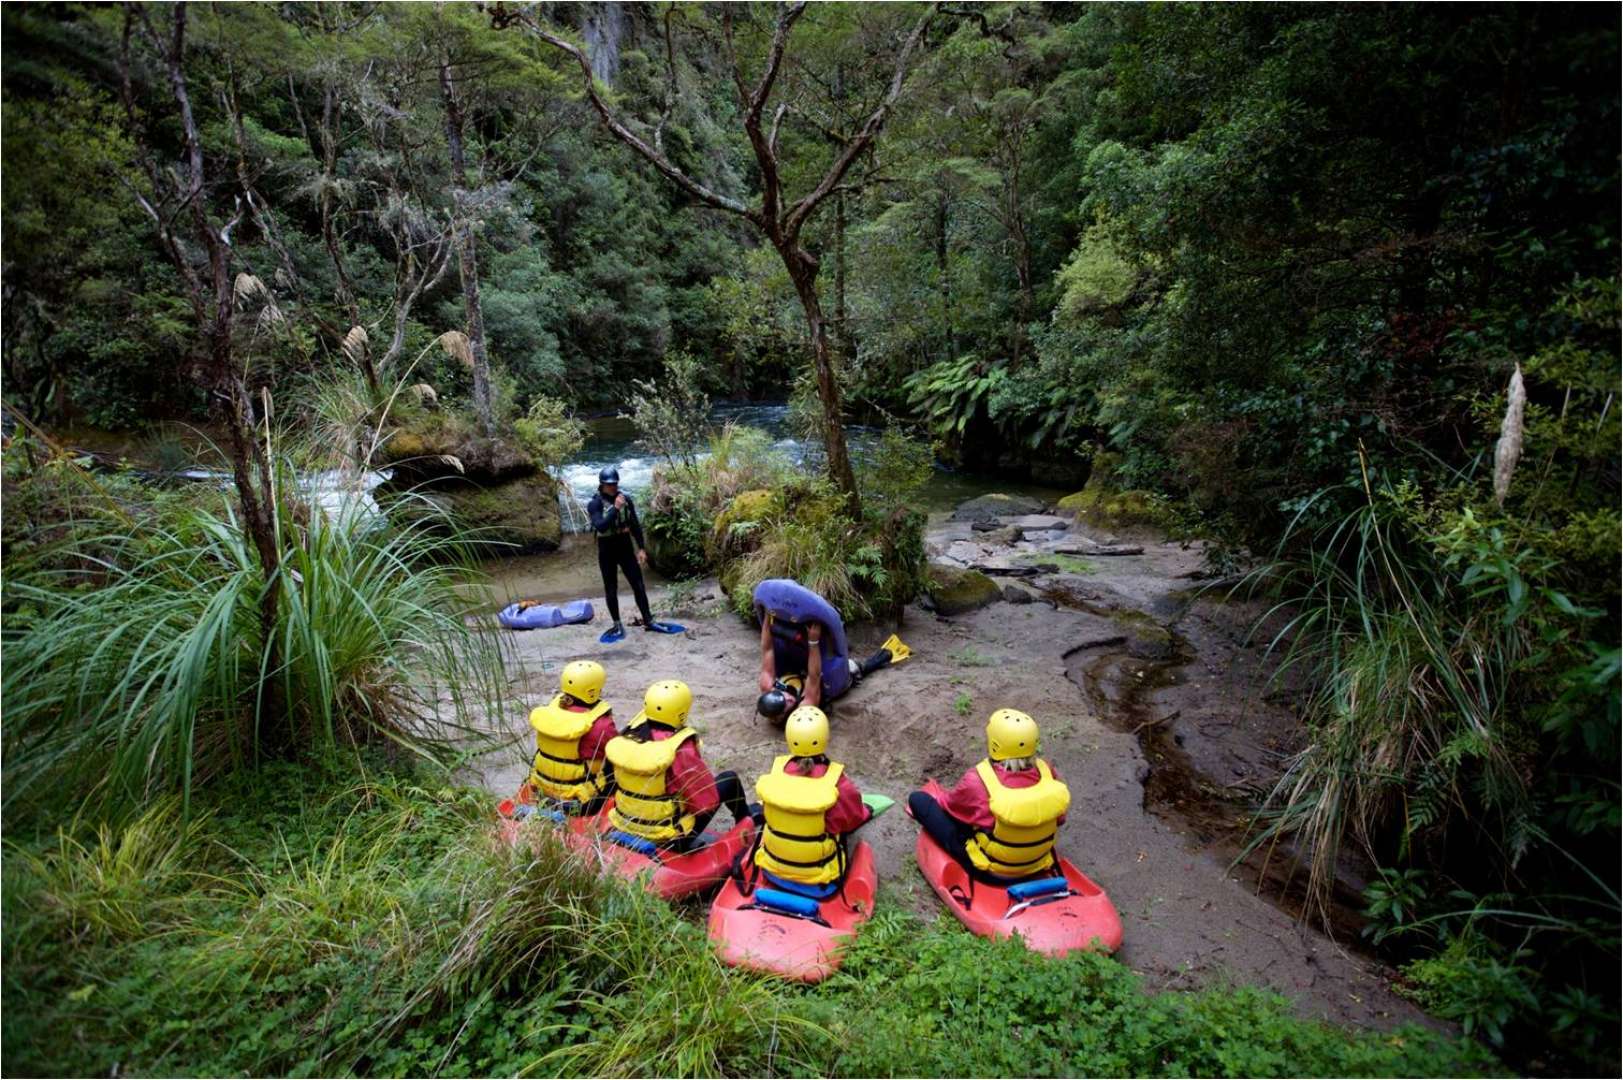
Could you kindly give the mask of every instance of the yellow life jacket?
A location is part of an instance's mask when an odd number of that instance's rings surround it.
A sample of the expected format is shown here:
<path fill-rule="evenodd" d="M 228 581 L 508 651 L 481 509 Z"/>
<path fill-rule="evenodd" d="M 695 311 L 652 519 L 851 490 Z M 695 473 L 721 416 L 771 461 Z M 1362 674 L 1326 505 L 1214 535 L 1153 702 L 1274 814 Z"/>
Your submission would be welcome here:
<path fill-rule="evenodd" d="M 580 712 L 565 708 L 562 693 L 546 704 L 532 710 L 528 721 L 536 733 L 537 745 L 528 782 L 537 792 L 550 799 L 586 803 L 600 795 L 606 786 L 601 759 L 583 760 L 579 752 L 580 741 L 588 734 L 599 718 L 610 711 L 609 703 L 601 701 Z"/>
<path fill-rule="evenodd" d="M 695 815 L 683 813 L 680 796 L 669 789 L 669 772 L 681 743 L 698 736 L 691 728 L 683 727 L 666 739 L 641 741 L 622 734 L 609 741 L 606 748 L 607 759 L 613 767 L 617 788 L 615 800 L 609 811 L 610 822 L 615 829 L 658 843 L 665 843 L 690 834 L 695 828 Z M 640 713 L 628 732 L 636 729 L 643 719 Z"/>
<path fill-rule="evenodd" d="M 991 834 L 979 831 L 966 843 L 966 851 L 975 867 L 982 871 L 1004 877 L 1025 877 L 1047 870 L 1054 864 L 1053 851 L 1058 820 L 1067 811 L 1070 800 L 1068 787 L 1053 776 L 1046 762 L 1038 759 L 1039 780 L 1036 784 L 1021 788 L 1005 786 L 989 760 L 984 759 L 975 767 L 988 792 L 990 810 L 996 821 Z"/>
<path fill-rule="evenodd" d="M 839 839 L 828 832 L 825 813 L 836 803 L 843 766 L 834 762 L 821 777 L 790 774 L 785 769 L 791 755 L 777 756 L 771 772 L 757 779 L 755 789 L 764 809 L 765 827 L 755 853 L 755 863 L 760 868 L 787 879 L 812 886 L 837 881 L 843 872 Z"/>

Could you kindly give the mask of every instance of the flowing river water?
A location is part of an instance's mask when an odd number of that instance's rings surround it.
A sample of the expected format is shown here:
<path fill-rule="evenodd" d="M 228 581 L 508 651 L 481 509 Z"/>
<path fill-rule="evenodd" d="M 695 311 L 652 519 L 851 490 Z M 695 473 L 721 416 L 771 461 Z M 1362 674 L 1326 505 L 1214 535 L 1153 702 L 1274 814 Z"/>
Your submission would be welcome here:
<path fill-rule="evenodd" d="M 646 494 L 658 459 L 639 446 L 631 421 L 611 416 L 589 421 L 587 439 L 580 451 L 557 471 L 562 485 L 560 507 L 565 533 L 558 553 L 494 559 L 487 566 L 495 578 L 497 595 L 503 599 L 523 597 L 552 602 L 601 595 L 592 537 L 587 532 L 585 505 L 596 489 L 599 470 L 611 466 L 618 468 L 622 487 L 636 499 Z M 775 403 L 719 403 L 712 408 L 711 423 L 717 427 L 730 422 L 763 430 L 773 438 L 773 448 L 798 468 L 821 468 L 822 446 L 802 439 L 791 428 L 788 405 Z M 1026 494 L 1051 502 L 1068 491 L 937 467 L 920 493 L 922 508 L 934 515 L 944 513 L 963 500 L 993 491 Z M 875 452 L 880 433 L 872 428 L 856 426 L 847 429 L 852 455 L 859 465 Z M 657 585 L 664 580 L 650 571 L 651 580 Z"/>

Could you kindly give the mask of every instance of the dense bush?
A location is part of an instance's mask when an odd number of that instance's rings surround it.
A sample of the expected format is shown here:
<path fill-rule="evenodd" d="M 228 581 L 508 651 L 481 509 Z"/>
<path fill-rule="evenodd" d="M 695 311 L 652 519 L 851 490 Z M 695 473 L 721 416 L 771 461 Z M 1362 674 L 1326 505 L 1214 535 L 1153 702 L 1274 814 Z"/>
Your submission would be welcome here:
<path fill-rule="evenodd" d="M 739 614 L 750 616 L 753 586 L 766 578 L 791 577 L 826 598 L 848 621 L 898 615 L 922 587 L 924 515 L 912 504 L 931 467 L 927 450 L 893 432 L 887 435 L 863 467 L 864 493 L 872 492 L 861 522 L 854 522 L 838 493 L 823 479 L 792 467 L 766 432 L 729 424 L 710 438 L 704 450 L 666 459 L 656 470 L 645 521 L 653 557 L 663 572 L 677 574 L 716 573 Z"/>
<path fill-rule="evenodd" d="M 498 642 L 465 618 L 470 605 L 459 590 L 469 570 L 461 539 L 426 505 L 413 524 L 396 524 L 366 513 L 359 497 L 327 510 L 308 499 L 284 464 L 276 490 L 280 572 L 269 582 L 229 500 L 216 490 L 189 500 L 141 498 L 140 488 L 123 488 L 135 506 L 104 505 L 92 530 L 80 530 L 61 541 L 50 559 L 19 566 L 5 580 L 5 607 L 25 617 L 7 620 L 3 679 L 6 807 L 25 800 L 61 804 L 63 790 L 101 805 L 138 806 L 159 791 L 182 791 L 268 757 L 321 755 L 379 737 L 430 755 L 459 739 L 473 712 L 499 699 L 504 685 Z M 278 590 L 277 620 L 267 640 L 260 601 L 264 589 Z M 285 703 L 285 713 L 271 715 L 272 691 Z"/>

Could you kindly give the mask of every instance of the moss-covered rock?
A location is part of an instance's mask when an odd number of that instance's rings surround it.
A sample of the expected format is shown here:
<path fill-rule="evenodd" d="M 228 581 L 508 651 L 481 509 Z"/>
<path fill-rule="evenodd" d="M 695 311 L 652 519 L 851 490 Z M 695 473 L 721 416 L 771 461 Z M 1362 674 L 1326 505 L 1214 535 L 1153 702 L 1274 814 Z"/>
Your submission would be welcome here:
<path fill-rule="evenodd" d="M 438 488 L 434 495 L 447 501 L 454 517 L 474 533 L 472 540 L 508 554 L 528 554 L 550 552 L 558 548 L 561 535 L 561 521 L 556 483 L 545 472 L 531 476 L 488 486 L 463 486 Z"/>
<path fill-rule="evenodd" d="M 426 428 L 408 426 L 395 429 L 380 449 L 380 462 L 395 469 L 397 483 L 413 484 L 441 480 L 486 484 L 528 477 L 540 471 L 539 466 L 522 447 L 509 439 L 474 436 L 454 427 Z"/>
<path fill-rule="evenodd" d="M 1081 491 L 1064 497 L 1056 504 L 1061 512 L 1073 515 L 1079 523 L 1107 529 L 1120 529 L 1138 526 L 1163 526 L 1166 520 L 1166 513 L 1161 504 L 1152 493 L 1135 490 L 1117 491 L 1095 486 L 1091 483 Z"/>
<path fill-rule="evenodd" d="M 931 565 L 926 582 L 926 591 L 937 613 L 944 616 L 952 616 L 975 611 L 1001 599 L 1002 591 L 995 581 L 980 571 Z"/>
<path fill-rule="evenodd" d="M 1079 523 L 1105 529 L 1120 529 L 1141 526 L 1164 527 L 1167 523 L 1167 512 L 1163 502 L 1150 492 L 1123 487 L 1117 480 L 1118 455 L 1100 454 L 1094 458 L 1092 471 L 1084 488 L 1059 500 L 1056 507 L 1060 513 L 1074 515 Z"/>
<path fill-rule="evenodd" d="M 706 546 L 707 557 L 711 565 L 719 566 L 758 548 L 763 529 L 759 528 L 766 520 L 782 511 L 782 500 L 776 493 L 763 489 L 743 491 L 732 498 L 715 517 Z"/>

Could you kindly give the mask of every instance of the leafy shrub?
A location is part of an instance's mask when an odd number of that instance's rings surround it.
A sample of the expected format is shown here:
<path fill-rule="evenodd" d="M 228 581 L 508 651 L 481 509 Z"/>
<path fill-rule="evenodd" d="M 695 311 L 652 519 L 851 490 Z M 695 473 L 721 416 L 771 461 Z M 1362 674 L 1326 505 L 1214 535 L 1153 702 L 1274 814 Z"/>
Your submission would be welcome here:
<path fill-rule="evenodd" d="M 215 492 L 210 505 L 154 503 L 150 513 L 78 544 L 99 575 L 94 591 L 70 589 L 74 576 L 46 569 L 25 582 L 8 581 L 9 597 L 37 609 L 38 617 L 7 643 L 3 678 L 6 806 L 23 797 L 47 798 L 59 784 L 83 792 L 79 778 L 96 776 L 95 799 L 136 804 L 155 791 L 182 790 L 269 755 L 326 753 L 376 737 L 434 755 L 467 730 L 470 710 L 501 698 L 500 642 L 467 620 L 468 603 L 459 591 L 469 572 L 461 542 L 450 530 L 384 524 L 358 513 L 329 514 L 306 503 L 285 469 L 277 495 L 282 572 L 269 584 L 230 504 Z M 281 666 L 267 671 L 268 646 L 260 621 L 260 594 L 267 586 L 281 591 L 273 633 Z M 266 716 L 265 680 L 275 680 L 288 707 L 286 716 Z"/>
<path fill-rule="evenodd" d="M 726 558 L 713 543 L 714 525 L 735 497 L 743 492 L 776 487 L 790 475 L 789 462 L 773 448 L 771 435 L 760 429 L 729 423 L 709 437 L 706 450 L 687 461 L 668 460 L 655 469 L 645 517 L 651 556 L 664 574 L 679 576 L 699 574 L 708 568 L 719 568 Z"/>
<path fill-rule="evenodd" d="M 877 444 L 857 461 L 858 481 L 864 500 L 882 508 L 913 507 L 935 472 L 934 453 L 928 443 L 910 435 L 903 429 L 893 425 L 885 428 Z"/>
<path fill-rule="evenodd" d="M 763 579 L 789 577 L 826 599 L 848 623 L 885 614 L 896 616 L 921 588 L 924 563 L 923 532 L 924 514 L 903 508 L 884 513 L 872 510 L 857 524 L 846 515 L 843 499 L 820 478 L 781 490 L 781 500 L 755 527 L 748 550 L 721 568 L 721 582 L 739 615 L 750 617 L 752 589 Z"/>
<path fill-rule="evenodd" d="M 1467 1035 L 1479 1035 L 1495 1047 L 1503 1047 L 1507 1031 L 1516 1021 L 1531 1022 L 1540 1012 L 1536 973 L 1516 961 L 1520 958 L 1502 959 L 1491 944 L 1471 930 L 1451 939 L 1442 951 L 1404 967 L 1405 982 L 1399 987 L 1434 1015 L 1459 1022 Z"/>
<path fill-rule="evenodd" d="M 664 357 L 664 375 L 658 380 L 635 380 L 630 398 L 630 418 L 638 431 L 640 440 L 648 450 L 669 464 L 693 469 L 709 432 L 709 399 L 703 389 L 704 367 L 699 358 L 680 350 L 673 350 Z"/>
<path fill-rule="evenodd" d="M 518 440 L 540 468 L 552 470 L 565 462 L 584 445 L 585 429 L 582 423 L 569 414 L 568 408 L 562 400 L 545 396 L 537 396 L 532 402 L 525 415 L 515 420 L 513 426 Z"/>
<path fill-rule="evenodd" d="M 1380 868 L 1376 879 L 1364 889 L 1365 908 L 1364 913 L 1369 922 L 1362 932 L 1378 946 L 1389 937 L 1416 930 L 1422 908 L 1428 900 L 1428 876 L 1425 871 L 1416 869 L 1400 870 Z"/>

